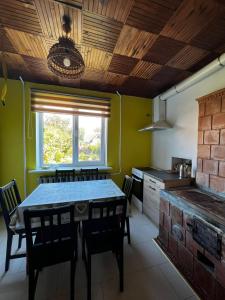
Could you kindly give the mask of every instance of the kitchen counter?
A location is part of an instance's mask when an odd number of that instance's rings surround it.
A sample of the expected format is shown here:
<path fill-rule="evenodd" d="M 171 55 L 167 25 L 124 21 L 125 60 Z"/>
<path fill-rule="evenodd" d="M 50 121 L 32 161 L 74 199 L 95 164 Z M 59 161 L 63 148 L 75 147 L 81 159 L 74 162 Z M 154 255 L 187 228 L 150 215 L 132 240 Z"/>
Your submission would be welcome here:
<path fill-rule="evenodd" d="M 178 188 L 175 190 L 162 190 L 161 195 L 164 199 L 168 199 L 172 203 L 176 204 L 181 209 L 188 211 L 190 213 L 196 214 L 196 212 L 201 216 L 208 220 L 212 224 L 221 229 L 225 232 L 225 199 L 212 193 L 200 189 L 198 188 L 184 187 L 182 188 Z"/>
<path fill-rule="evenodd" d="M 148 168 L 150 169 L 143 170 L 144 174 L 145 174 L 149 175 L 162 182 L 165 182 L 173 180 L 186 180 L 190 181 L 192 179 L 190 178 L 179 178 L 179 174 L 177 173 L 173 173 L 170 171 L 164 170 L 160 170 L 152 168 Z"/>

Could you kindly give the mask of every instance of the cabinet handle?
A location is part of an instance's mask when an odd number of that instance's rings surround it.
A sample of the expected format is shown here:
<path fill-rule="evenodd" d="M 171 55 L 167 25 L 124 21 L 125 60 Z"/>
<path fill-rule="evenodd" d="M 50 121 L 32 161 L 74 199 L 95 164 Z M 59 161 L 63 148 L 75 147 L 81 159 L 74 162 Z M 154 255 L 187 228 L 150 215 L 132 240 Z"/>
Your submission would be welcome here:
<path fill-rule="evenodd" d="M 156 188 L 151 187 L 150 185 L 149 188 L 155 191 L 156 191 Z"/>
<path fill-rule="evenodd" d="M 149 181 L 155 184 L 156 184 L 156 182 L 150 179 L 149 180 Z"/>

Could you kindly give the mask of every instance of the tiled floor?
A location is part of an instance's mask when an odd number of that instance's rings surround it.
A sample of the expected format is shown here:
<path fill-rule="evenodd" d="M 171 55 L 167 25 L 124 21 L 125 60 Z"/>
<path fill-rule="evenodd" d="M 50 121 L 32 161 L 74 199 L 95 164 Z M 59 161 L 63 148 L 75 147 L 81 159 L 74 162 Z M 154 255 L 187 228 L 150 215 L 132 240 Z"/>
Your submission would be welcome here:
<path fill-rule="evenodd" d="M 111 253 L 107 253 L 93 257 L 92 271 L 93 269 L 92 300 L 186 300 L 194 300 L 198 299 L 191 289 L 159 250 L 152 240 L 157 234 L 157 228 L 150 222 L 148 218 L 133 209 L 133 215 L 131 219 L 131 224 L 132 244 L 130 247 L 125 240 L 125 288 L 123 294 L 118 291 L 118 275 L 117 266 L 114 258 Z M 4 271 L 6 232 L 1 219 L 0 224 L 0 300 L 27 300 L 27 281 L 25 269 L 25 259 L 21 259 L 11 260 L 10 270 L 5 274 Z M 69 299 L 69 265 L 67 263 L 44 269 L 39 276 L 35 300 L 59 300 Z M 75 292 L 75 300 L 86 300 L 86 276 L 83 263 L 80 254 L 76 269 Z M 15 242 L 14 248 L 15 250 L 17 245 Z M 25 247 L 24 241 L 22 246 Z"/>

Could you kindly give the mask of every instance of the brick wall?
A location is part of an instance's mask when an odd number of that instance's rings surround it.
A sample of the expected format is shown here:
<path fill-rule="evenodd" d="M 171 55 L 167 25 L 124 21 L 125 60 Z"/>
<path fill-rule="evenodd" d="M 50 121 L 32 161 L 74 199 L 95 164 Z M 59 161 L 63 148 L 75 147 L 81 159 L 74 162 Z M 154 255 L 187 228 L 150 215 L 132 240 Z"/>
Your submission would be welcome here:
<path fill-rule="evenodd" d="M 224 89 L 208 95 L 197 99 L 199 103 L 198 147 L 198 157 L 197 166 L 196 183 L 204 187 L 209 188 L 216 192 L 225 193 L 225 89 Z"/>

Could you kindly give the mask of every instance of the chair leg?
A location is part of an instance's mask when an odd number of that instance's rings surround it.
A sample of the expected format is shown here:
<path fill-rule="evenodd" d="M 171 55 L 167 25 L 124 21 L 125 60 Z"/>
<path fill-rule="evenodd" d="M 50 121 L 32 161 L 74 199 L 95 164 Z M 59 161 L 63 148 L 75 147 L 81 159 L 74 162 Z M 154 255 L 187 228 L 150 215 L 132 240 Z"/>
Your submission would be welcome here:
<path fill-rule="evenodd" d="M 127 232 L 128 244 L 131 244 L 130 233 L 130 226 L 129 217 L 126 217 L 126 226 Z"/>
<path fill-rule="evenodd" d="M 82 259 L 85 260 L 85 240 L 83 236 L 82 239 Z"/>
<path fill-rule="evenodd" d="M 91 300 L 91 256 L 92 255 L 88 254 L 87 263 L 87 300 Z"/>
<path fill-rule="evenodd" d="M 7 272 L 9 268 L 10 259 L 11 253 L 12 242 L 13 236 L 12 234 L 8 233 L 7 239 L 7 243 L 6 256 L 5 268 L 5 272 Z"/>
<path fill-rule="evenodd" d="M 123 267 L 124 269 L 123 262 L 123 245 L 120 250 L 119 257 L 119 272 L 120 288 L 120 292 L 123 292 L 124 288 L 124 272 Z"/>
<path fill-rule="evenodd" d="M 20 249 L 22 245 L 22 237 L 23 239 L 22 234 L 19 234 L 18 245 L 18 249 Z"/>
<path fill-rule="evenodd" d="M 75 282 L 75 258 L 71 260 L 71 272 L 70 276 L 71 280 L 70 285 L 70 299 L 73 300 L 74 300 L 74 292 L 75 286 L 74 288 Z"/>
<path fill-rule="evenodd" d="M 29 268 L 28 274 L 29 276 L 29 280 L 28 295 L 29 295 L 28 298 L 30 300 L 34 300 L 35 296 L 35 274 L 34 270 Z"/>

